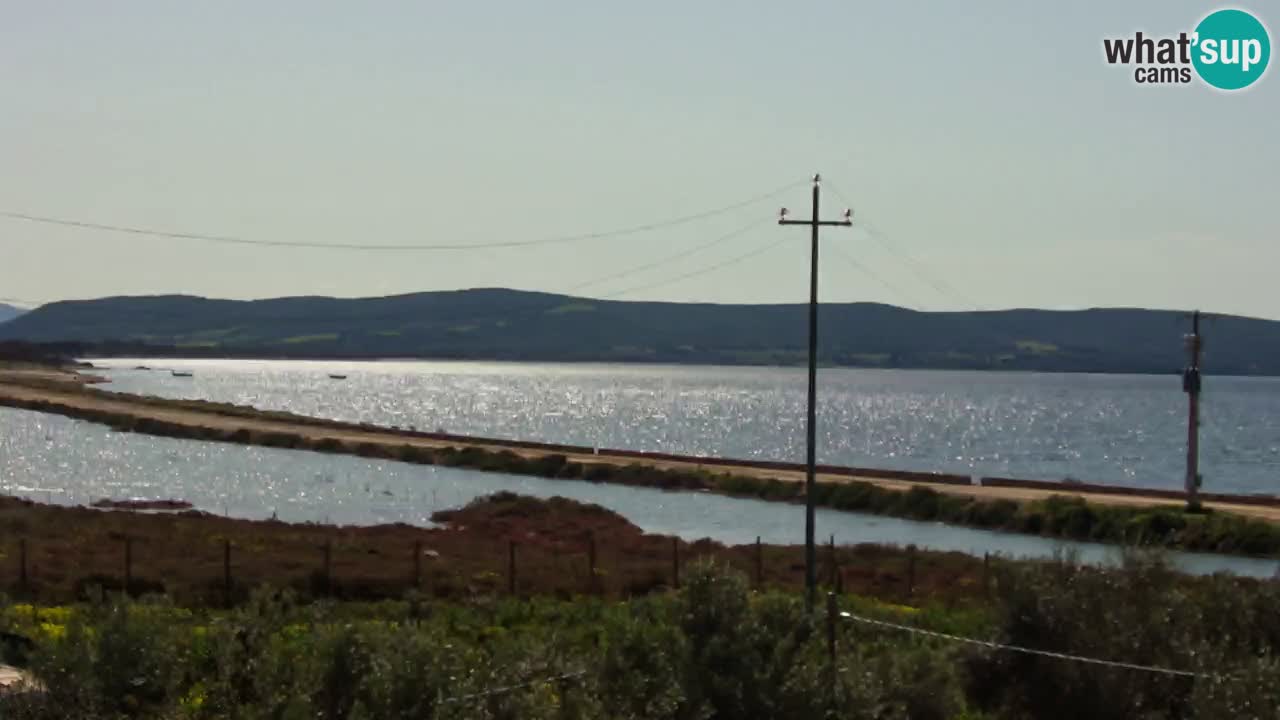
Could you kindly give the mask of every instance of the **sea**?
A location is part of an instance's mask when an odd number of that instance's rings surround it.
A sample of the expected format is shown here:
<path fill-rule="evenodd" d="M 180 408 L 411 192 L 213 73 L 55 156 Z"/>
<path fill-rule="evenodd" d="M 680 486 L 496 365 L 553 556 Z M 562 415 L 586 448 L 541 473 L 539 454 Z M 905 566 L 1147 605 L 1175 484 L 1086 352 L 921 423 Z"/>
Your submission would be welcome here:
<path fill-rule="evenodd" d="M 168 397 L 208 399 L 341 420 L 514 439 L 748 459 L 804 461 L 807 375 L 803 368 L 443 362 L 353 362 L 113 359 L 93 361 L 111 382 L 103 389 Z M 1188 404 L 1178 376 L 1056 374 L 852 369 L 820 369 L 818 380 L 817 461 L 828 464 L 1179 489 L 1185 476 Z M 1207 491 L 1270 494 L 1280 488 L 1280 378 L 1208 377 L 1202 394 L 1200 468 Z M 190 378 L 172 376 L 174 369 L 193 373 Z"/>

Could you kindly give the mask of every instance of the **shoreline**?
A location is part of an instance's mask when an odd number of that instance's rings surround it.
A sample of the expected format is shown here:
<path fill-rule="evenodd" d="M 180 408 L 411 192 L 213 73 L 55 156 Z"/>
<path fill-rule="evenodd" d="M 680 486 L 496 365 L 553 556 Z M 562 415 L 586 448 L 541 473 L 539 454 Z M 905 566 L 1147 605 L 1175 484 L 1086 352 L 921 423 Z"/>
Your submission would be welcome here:
<path fill-rule="evenodd" d="M 120 430 L 168 437 L 345 454 L 480 470 L 682 490 L 694 490 L 791 503 L 803 500 L 804 467 L 799 464 L 705 458 L 420 432 L 320 419 L 221 403 L 166 399 L 100 391 L 78 371 L 45 369 L 32 372 L 0 370 L 0 405 L 88 420 Z M 957 475 L 819 466 L 817 505 L 840 510 L 852 510 L 987 529 L 1105 542 L 1151 544 L 1191 551 L 1268 556 L 1280 553 L 1280 499 L 1267 496 L 1205 495 L 1209 516 L 1183 516 L 1181 494 L 1176 492 L 994 478 L 981 485 Z M 1187 526 L 1196 523 L 1201 536 L 1182 537 Z M 1233 533 L 1249 539 L 1249 544 L 1234 543 Z M 1228 528 L 1217 527 L 1229 521 L 1246 525 Z"/>
<path fill-rule="evenodd" d="M 487 363 L 522 365 L 589 365 L 628 367 L 642 366 L 678 368 L 773 369 L 803 371 L 808 367 L 804 362 L 789 364 L 742 362 L 730 362 L 720 359 L 702 361 L 590 358 L 524 358 L 504 356 L 406 355 L 373 355 L 313 354 L 303 355 L 275 354 L 251 350 L 208 354 L 168 353 L 149 347 L 149 353 L 102 354 L 90 352 L 76 355 L 87 359 L 115 361 L 136 359 L 210 361 L 228 360 L 273 362 L 278 361 L 327 363 L 356 362 Z M 818 361 L 818 370 L 874 370 L 892 372 L 930 372 L 1027 375 L 1081 375 L 1086 376 L 1181 377 L 1181 369 L 1148 368 L 1144 370 L 1126 369 L 1052 369 L 1025 367 L 982 367 L 914 365 L 840 364 Z M 1214 373 L 1214 377 L 1269 380 L 1280 378 L 1280 374 L 1266 374 L 1228 371 Z"/>

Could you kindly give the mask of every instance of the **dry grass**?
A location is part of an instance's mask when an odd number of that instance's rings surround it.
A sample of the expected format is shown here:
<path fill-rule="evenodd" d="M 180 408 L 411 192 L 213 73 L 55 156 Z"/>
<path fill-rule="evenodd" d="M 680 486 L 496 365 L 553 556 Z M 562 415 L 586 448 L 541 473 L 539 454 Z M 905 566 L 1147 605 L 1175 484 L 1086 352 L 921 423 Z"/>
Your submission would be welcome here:
<path fill-rule="evenodd" d="M 415 550 L 421 592 L 439 597 L 456 598 L 508 592 L 509 551 L 515 543 L 517 594 L 569 597 L 584 593 L 617 597 L 638 595 L 673 586 L 673 550 L 682 568 L 698 557 L 712 556 L 728 562 L 756 578 L 757 546 L 726 546 L 706 540 L 690 543 L 645 533 L 610 510 L 561 498 L 542 500 L 503 493 L 437 516 L 446 526 L 430 530 L 399 524 L 370 527 L 346 527 L 230 519 L 199 513 L 154 514 L 53 506 L 0 497 L 0 588 L 14 596 L 52 603 L 80 600 L 93 585 L 116 590 L 124 588 L 126 538 L 131 546 L 133 593 L 164 592 L 186 606 L 219 605 L 225 601 L 223 544 L 230 541 L 234 601 L 244 600 L 252 588 L 262 585 L 294 588 L 306 597 L 329 596 L 347 599 L 400 598 L 415 587 Z M 838 581 L 846 590 L 897 600 L 908 597 L 908 551 L 874 546 L 837 548 Z M 958 600 L 981 593 L 982 562 L 958 553 L 916 553 L 914 589 L 916 599 Z M 803 580 L 803 555 L 800 547 L 765 545 L 758 550 L 764 586 L 799 588 Z M 821 578 L 830 583 L 830 549 L 821 549 Z M 21 586 L 21 545 L 25 540 L 28 583 Z M 329 547 L 331 575 L 326 583 L 324 570 L 325 546 Z M 594 541 L 596 575 L 590 573 L 590 549 Z"/>

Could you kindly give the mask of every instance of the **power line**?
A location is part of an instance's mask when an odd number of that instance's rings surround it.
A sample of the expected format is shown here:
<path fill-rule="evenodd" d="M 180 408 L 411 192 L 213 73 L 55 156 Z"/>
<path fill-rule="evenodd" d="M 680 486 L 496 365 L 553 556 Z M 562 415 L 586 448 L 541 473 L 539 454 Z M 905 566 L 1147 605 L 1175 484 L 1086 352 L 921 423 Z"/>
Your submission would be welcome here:
<path fill-rule="evenodd" d="M 546 678 L 536 679 L 508 686 L 494 688 L 484 691 L 471 694 L 441 699 L 440 704 L 452 704 L 472 701 L 509 693 L 539 685 L 555 682 L 566 682 L 583 678 L 588 673 L 584 670 Z"/>
<path fill-rule="evenodd" d="M 749 223 L 714 238 L 708 242 L 660 259 L 587 281 L 553 293 L 563 295 L 569 295 L 584 288 L 625 277 L 665 265 L 747 234 L 765 224 L 764 220 L 754 219 Z M 751 258 L 777 246 L 781 242 L 762 247 L 758 247 L 748 252 L 708 266 L 704 266 L 683 274 L 604 295 L 597 299 L 608 299 L 633 292 L 662 286 L 715 271 Z M 545 308 L 529 308 L 515 311 L 514 315 L 507 313 L 491 315 L 506 318 L 545 312 Z M 0 302 L 11 302 L 34 306 L 42 304 L 24 300 L 0 298 Z M 472 317 L 471 320 L 486 319 Z"/>
<path fill-rule="evenodd" d="M 839 245 L 833 245 L 836 254 L 865 276 L 872 280 L 902 300 L 907 300 L 906 308 L 919 311 L 919 303 L 913 303 L 911 298 L 906 293 L 895 287 L 842 249 Z"/>
<path fill-rule="evenodd" d="M 636 286 L 602 296 L 600 299 L 610 299 L 623 295 L 664 286 L 695 277 L 710 273 L 741 262 L 773 249 L 783 244 L 788 239 L 782 239 L 756 248 L 748 252 L 709 266 L 705 266 L 696 270 L 657 282 Z"/>
<path fill-rule="evenodd" d="M 980 303 L 975 302 L 942 278 L 933 274 L 924 263 L 913 257 L 895 244 L 883 233 L 870 223 L 860 220 L 856 225 L 904 263 L 917 277 L 928 285 L 938 294 L 967 307 L 982 309 Z M 848 204 L 849 201 L 837 186 L 829 184 L 834 193 Z"/>
<path fill-rule="evenodd" d="M 0 216 L 30 222 L 133 235 L 238 245 L 330 250 L 379 251 L 456 251 L 523 247 L 577 242 L 626 236 L 681 225 L 733 211 L 774 197 L 801 183 L 792 182 L 770 191 L 721 207 L 659 221 L 606 231 L 556 236 L 532 240 L 510 241 L 470 244 L 433 244 L 367 245 L 348 243 L 320 243 L 297 241 L 253 239 L 234 236 L 188 232 L 176 232 L 132 226 L 108 224 L 60 217 L 46 216 L 13 211 L 0 210 Z"/>
<path fill-rule="evenodd" d="M 606 276 L 590 280 L 572 287 L 556 291 L 546 291 L 550 294 L 571 297 L 573 293 L 583 288 L 633 274 L 665 264 L 735 238 L 742 236 L 763 225 L 766 221 L 754 219 L 750 223 L 689 250 Z M 749 252 L 709 266 L 705 266 L 676 277 L 661 280 L 589 299 L 606 300 L 628 293 L 665 285 L 699 275 L 709 273 L 766 251 L 774 246 L 753 249 Z M 467 316 L 467 322 L 486 321 L 496 319 L 506 321 L 545 314 L 554 308 L 542 307 L 521 307 L 502 312 L 496 311 L 477 316 Z"/>
<path fill-rule="evenodd" d="M 601 284 L 613 280 L 635 274 L 679 260 L 723 243 L 740 236 L 762 224 L 762 220 L 754 219 L 749 223 L 724 235 L 719 236 L 708 242 L 652 262 L 640 265 L 609 275 L 603 276 L 568 288 L 561 294 L 569 294 L 585 288 Z"/>
<path fill-rule="evenodd" d="M 1215 679 L 1221 676 L 1189 671 L 1117 661 L 1107 660 L 1003 644 L 928 630 L 912 626 L 863 617 L 846 612 L 841 612 L 840 617 L 858 623 L 906 632 L 933 638 L 973 645 L 992 649 L 1046 657 L 1062 660 L 1122 669 L 1192 678 Z"/>
<path fill-rule="evenodd" d="M 974 301 L 938 276 L 934 276 L 923 263 L 908 254 L 893 243 L 879 230 L 869 223 L 863 222 L 862 228 L 867 234 L 902 260 L 918 277 L 932 288 L 940 295 L 944 296 L 951 300 L 959 302 L 962 306 L 982 309 L 981 304 Z"/>
<path fill-rule="evenodd" d="M 915 276 L 933 289 L 937 293 L 955 303 L 965 310 L 981 330 L 991 333 L 996 338 L 1006 337 L 1018 328 L 1007 327 L 996 321 L 1001 311 L 985 308 L 940 276 L 933 274 L 925 264 L 915 258 L 891 241 L 888 236 L 870 223 L 861 220 L 855 226 L 865 232 L 899 259 Z M 834 193 L 847 203 L 848 199 L 835 184 L 828 183 Z"/>

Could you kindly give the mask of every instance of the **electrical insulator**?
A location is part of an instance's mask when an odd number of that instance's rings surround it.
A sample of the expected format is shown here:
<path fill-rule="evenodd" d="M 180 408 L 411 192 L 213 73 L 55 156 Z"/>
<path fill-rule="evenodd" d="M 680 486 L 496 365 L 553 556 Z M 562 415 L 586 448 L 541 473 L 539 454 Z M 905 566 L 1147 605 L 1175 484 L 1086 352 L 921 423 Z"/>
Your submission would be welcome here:
<path fill-rule="evenodd" d="M 1199 393 L 1201 388 L 1201 376 L 1198 368 L 1186 368 L 1183 373 L 1183 391 L 1187 393 Z"/>

